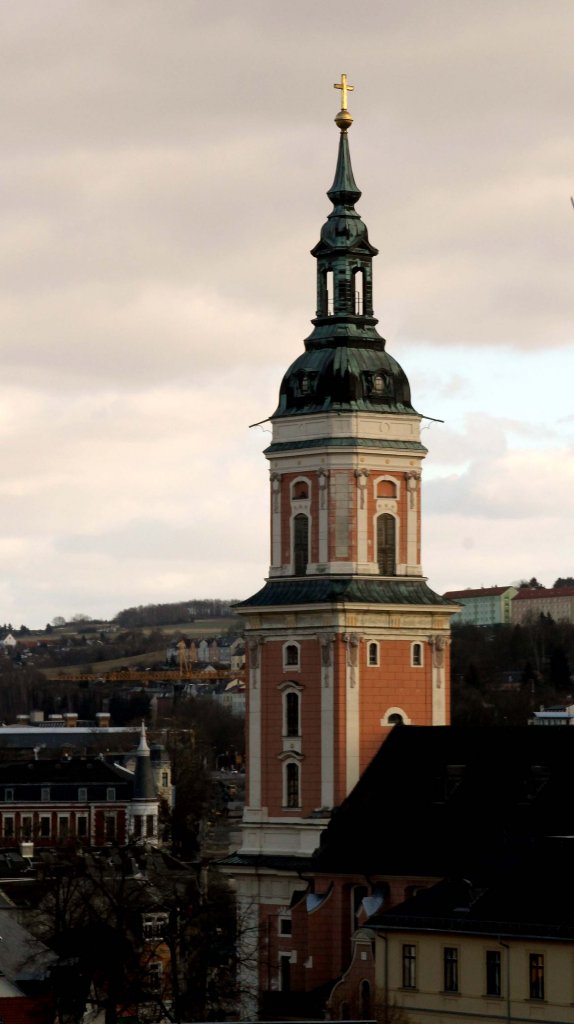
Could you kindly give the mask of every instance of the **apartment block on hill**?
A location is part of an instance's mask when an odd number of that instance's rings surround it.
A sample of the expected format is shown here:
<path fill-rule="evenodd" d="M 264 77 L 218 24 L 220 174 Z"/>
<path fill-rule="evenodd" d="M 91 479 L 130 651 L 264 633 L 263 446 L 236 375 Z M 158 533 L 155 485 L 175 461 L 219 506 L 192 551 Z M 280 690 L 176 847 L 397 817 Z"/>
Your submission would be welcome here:
<path fill-rule="evenodd" d="M 446 592 L 443 596 L 448 599 L 462 605 L 462 609 L 453 616 L 453 623 L 480 625 L 510 624 L 512 620 L 512 602 L 518 591 L 514 586 L 496 586 L 487 588 L 469 589 Z"/>
<path fill-rule="evenodd" d="M 518 590 L 512 602 L 512 624 L 524 624 L 539 618 L 541 614 L 548 615 L 556 622 L 574 622 L 574 587 L 554 588 L 526 588 Z"/>

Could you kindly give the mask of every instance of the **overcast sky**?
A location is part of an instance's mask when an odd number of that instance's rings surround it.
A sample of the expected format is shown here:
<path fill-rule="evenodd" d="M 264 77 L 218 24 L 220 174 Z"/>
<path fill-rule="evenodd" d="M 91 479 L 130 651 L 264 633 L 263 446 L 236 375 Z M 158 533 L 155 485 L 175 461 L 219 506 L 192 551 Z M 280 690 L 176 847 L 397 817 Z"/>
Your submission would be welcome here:
<path fill-rule="evenodd" d="M 363 196 L 358 208 L 380 253 L 375 262 L 375 307 L 387 344 L 410 378 L 416 409 L 445 423 L 426 423 L 423 566 L 435 590 L 504 583 L 533 574 L 550 586 L 557 575 L 574 574 L 572 519 L 574 500 L 574 290 L 572 283 L 574 244 L 574 2 L 568 0 L 292 0 L 4 0 L 0 7 L 1 182 L 0 207 L 1 462 L 0 467 L 0 621 L 41 627 L 56 615 L 110 617 L 127 605 L 209 596 L 244 598 L 260 587 L 268 569 L 267 427 L 248 428 L 274 411 L 281 374 L 301 350 L 314 310 L 315 262 L 309 254 L 331 205 L 325 195 L 335 168 L 339 99 L 332 86 L 344 70 L 356 89 L 350 96 L 352 165 Z"/>

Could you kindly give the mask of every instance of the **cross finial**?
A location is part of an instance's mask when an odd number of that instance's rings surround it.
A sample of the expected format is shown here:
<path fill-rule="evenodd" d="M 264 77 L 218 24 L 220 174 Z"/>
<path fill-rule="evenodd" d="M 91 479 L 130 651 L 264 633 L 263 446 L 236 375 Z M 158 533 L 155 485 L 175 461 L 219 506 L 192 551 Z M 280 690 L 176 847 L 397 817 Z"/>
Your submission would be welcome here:
<path fill-rule="evenodd" d="M 347 91 L 354 91 L 354 86 L 347 84 L 347 74 L 341 74 L 341 79 L 340 83 L 335 83 L 334 88 L 342 91 L 342 99 L 341 108 L 344 112 L 348 109 L 347 104 Z"/>

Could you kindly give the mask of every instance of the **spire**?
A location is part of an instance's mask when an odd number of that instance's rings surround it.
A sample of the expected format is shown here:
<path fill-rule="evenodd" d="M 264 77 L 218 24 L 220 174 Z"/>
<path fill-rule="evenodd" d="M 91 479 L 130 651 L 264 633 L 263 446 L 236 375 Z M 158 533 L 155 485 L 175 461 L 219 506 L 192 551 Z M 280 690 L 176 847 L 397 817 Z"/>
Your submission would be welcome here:
<path fill-rule="evenodd" d="M 337 164 L 333 184 L 327 194 L 334 205 L 353 206 L 361 198 L 361 192 L 358 188 L 354 179 L 351 162 L 347 131 L 346 129 L 341 129 Z"/>
<path fill-rule="evenodd" d="M 140 736 L 140 740 L 138 748 L 138 754 L 149 754 L 149 747 L 147 743 L 147 737 L 145 725 L 143 719 L 141 723 Z"/>
<path fill-rule="evenodd" d="M 354 91 L 354 86 L 348 85 L 346 74 L 341 74 L 341 83 L 335 83 L 333 87 L 342 91 L 342 100 L 341 109 L 335 118 L 335 122 L 340 129 L 340 139 L 337 165 L 333 184 L 327 194 L 334 205 L 341 205 L 352 206 L 361 198 L 361 193 L 355 182 L 352 169 L 347 134 L 353 120 L 347 106 L 347 91 Z"/>
<path fill-rule="evenodd" d="M 411 404 L 408 380 L 398 363 L 385 350 L 385 341 L 376 331 L 377 320 L 374 314 L 372 260 L 379 252 L 369 241 L 367 229 L 354 205 L 362 197 L 353 174 L 347 133 L 353 121 L 347 105 L 347 93 L 353 89 L 344 73 L 334 87 L 341 91 L 341 109 L 334 120 L 340 132 L 337 162 L 333 183 L 327 194 L 334 206 L 321 229 L 320 240 L 311 251 L 317 262 L 317 301 L 312 333 L 305 341 L 305 351 L 289 368 L 283 379 L 278 407 L 271 418 L 319 412 L 352 410 L 417 415 Z"/>
<path fill-rule="evenodd" d="M 156 794 L 152 768 L 150 758 L 150 752 L 148 744 L 144 722 L 142 720 L 139 745 L 137 749 L 135 771 L 133 797 L 134 800 L 156 800 Z"/>

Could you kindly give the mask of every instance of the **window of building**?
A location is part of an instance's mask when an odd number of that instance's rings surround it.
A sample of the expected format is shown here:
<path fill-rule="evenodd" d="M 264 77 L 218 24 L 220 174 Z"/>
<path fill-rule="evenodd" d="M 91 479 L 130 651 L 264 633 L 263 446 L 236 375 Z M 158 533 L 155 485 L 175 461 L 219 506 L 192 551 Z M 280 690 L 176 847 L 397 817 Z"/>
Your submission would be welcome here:
<path fill-rule="evenodd" d="M 145 816 L 146 834 L 146 838 L 153 838 L 155 831 L 155 818 L 153 814 L 149 814 Z"/>
<path fill-rule="evenodd" d="M 411 665 L 414 667 L 423 667 L 423 648 L 422 643 L 416 642 L 411 645 Z"/>
<path fill-rule="evenodd" d="M 48 787 L 41 787 L 41 798 L 42 802 L 49 802 L 50 800 L 50 788 Z"/>
<path fill-rule="evenodd" d="M 459 992 L 458 961 L 458 948 L 454 947 L 444 947 L 444 992 Z"/>
<path fill-rule="evenodd" d="M 368 654 L 368 665 L 371 667 L 375 667 L 379 665 L 379 646 L 378 642 L 371 641 L 368 644 L 367 650 Z"/>
<path fill-rule="evenodd" d="M 13 838 L 15 834 L 14 827 L 14 815 L 3 815 L 3 834 L 4 838 Z"/>
<path fill-rule="evenodd" d="M 359 991 L 359 1019 L 364 1020 L 370 1019 L 372 1015 L 371 1006 L 371 988 L 370 984 L 366 979 L 360 982 Z"/>
<path fill-rule="evenodd" d="M 162 787 L 168 787 L 169 783 L 169 775 L 168 771 L 163 770 L 161 774 L 161 783 Z"/>
<path fill-rule="evenodd" d="M 86 838 L 88 834 L 88 820 L 86 815 L 79 815 L 76 819 L 76 824 L 77 836 L 80 838 Z"/>
<path fill-rule="evenodd" d="M 285 769 L 285 780 L 286 798 L 285 803 L 288 808 L 298 808 L 300 805 L 300 770 L 299 766 L 296 762 L 292 761 L 286 764 Z"/>
<path fill-rule="evenodd" d="M 386 576 L 394 576 L 396 573 L 396 524 L 395 517 L 387 513 L 385 513 L 377 517 L 377 554 L 379 570 L 380 574 Z"/>
<path fill-rule="evenodd" d="M 141 838 L 142 834 L 142 815 L 135 815 L 133 821 L 133 834 L 134 838 Z"/>
<path fill-rule="evenodd" d="M 293 524 L 293 551 L 294 573 L 297 576 L 302 576 L 306 574 L 309 557 L 309 521 L 308 516 L 303 513 L 299 513 L 294 517 Z"/>
<path fill-rule="evenodd" d="M 382 479 L 377 481 L 376 486 L 376 496 L 379 498 L 397 498 L 397 486 L 395 481 L 388 479 Z"/>
<path fill-rule="evenodd" d="M 486 950 L 486 994 L 492 996 L 501 996 L 501 954 L 499 950 Z"/>
<path fill-rule="evenodd" d="M 104 816 L 104 830 L 106 842 L 113 842 L 116 837 L 116 818 L 115 814 L 108 814 Z"/>
<path fill-rule="evenodd" d="M 307 481 L 300 479 L 293 482 L 291 494 L 292 500 L 307 500 L 309 497 L 309 485 Z"/>
<path fill-rule="evenodd" d="M 88 792 L 86 787 L 80 787 L 78 790 L 78 802 L 87 802 L 88 797 L 87 792 Z"/>
<path fill-rule="evenodd" d="M 116 800 L 116 791 L 115 787 L 107 787 L 106 792 L 106 800 L 112 802 Z"/>
<path fill-rule="evenodd" d="M 298 693 L 293 691 L 288 691 L 284 696 L 285 726 L 285 735 L 288 737 L 296 737 L 300 735 L 300 697 Z"/>
<path fill-rule="evenodd" d="M 147 979 L 148 987 L 151 991 L 156 992 L 160 991 L 161 987 L 162 969 L 162 964 L 157 960 L 147 964 Z"/>
<path fill-rule="evenodd" d="M 142 926 L 143 936 L 147 940 L 156 940 L 163 939 L 166 933 L 168 919 L 166 914 L 143 914 Z"/>
<path fill-rule="evenodd" d="M 529 999 L 544 1000 L 544 955 L 539 953 L 534 953 L 529 955 Z"/>
<path fill-rule="evenodd" d="M 381 726 L 398 725 L 411 725 L 411 720 L 402 708 L 394 706 L 387 709 L 381 721 Z"/>
<path fill-rule="evenodd" d="M 279 976 L 280 990 L 284 992 L 289 992 L 291 989 L 291 973 L 290 969 L 291 961 L 291 954 L 280 954 L 279 959 Z"/>
<path fill-rule="evenodd" d="M 300 669 L 300 647 L 298 643 L 292 643 L 284 644 L 283 651 L 283 665 L 284 669 Z"/>
<path fill-rule="evenodd" d="M 51 820 L 50 816 L 42 815 L 39 821 L 39 832 L 41 838 L 46 838 L 50 837 L 51 833 Z"/>
<path fill-rule="evenodd" d="M 413 944 L 403 944 L 402 949 L 402 988 L 412 989 L 416 988 L 416 946 Z"/>
<path fill-rule="evenodd" d="M 14 798 L 14 791 L 12 788 L 8 788 L 6 789 L 5 790 L 5 802 L 13 802 Z"/>
<path fill-rule="evenodd" d="M 292 921 L 290 916 L 279 916 L 279 934 L 283 936 L 291 936 L 292 932 Z"/>
<path fill-rule="evenodd" d="M 69 834 L 69 815 L 58 815 L 58 838 L 66 838 Z"/>
<path fill-rule="evenodd" d="M 25 841 L 32 839 L 33 825 L 33 819 L 31 815 L 23 815 L 21 819 L 21 823 L 20 828 L 21 838 Z"/>

